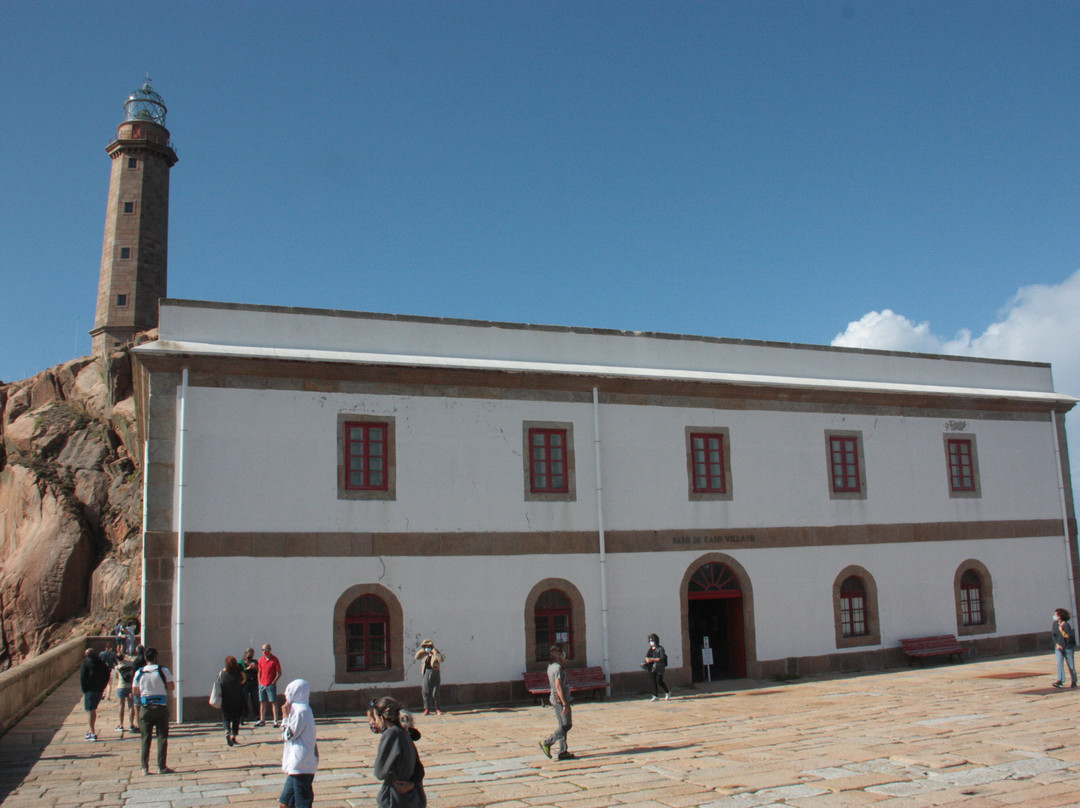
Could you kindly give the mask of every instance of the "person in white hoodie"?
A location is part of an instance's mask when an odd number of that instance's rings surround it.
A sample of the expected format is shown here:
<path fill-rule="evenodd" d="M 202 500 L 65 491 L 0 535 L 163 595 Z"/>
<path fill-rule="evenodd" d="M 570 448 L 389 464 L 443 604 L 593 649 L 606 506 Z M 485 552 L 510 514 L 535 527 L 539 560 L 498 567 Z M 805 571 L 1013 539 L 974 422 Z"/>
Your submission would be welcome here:
<path fill-rule="evenodd" d="M 287 776 L 279 801 L 281 808 L 311 808 L 313 801 L 313 780 L 318 764 L 315 721 L 309 705 L 310 687 L 304 679 L 296 679 L 289 684 L 285 692 L 285 704 L 283 708 L 282 737 L 284 743 L 282 767 Z"/>

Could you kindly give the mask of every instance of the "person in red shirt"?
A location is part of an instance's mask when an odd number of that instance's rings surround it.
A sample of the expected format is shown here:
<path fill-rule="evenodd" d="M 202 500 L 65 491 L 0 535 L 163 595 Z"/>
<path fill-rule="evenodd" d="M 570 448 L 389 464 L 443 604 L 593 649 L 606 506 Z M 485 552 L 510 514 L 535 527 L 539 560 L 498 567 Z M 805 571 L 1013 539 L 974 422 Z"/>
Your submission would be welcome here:
<path fill-rule="evenodd" d="M 276 684 L 281 675 L 282 670 L 280 662 L 271 652 L 271 646 L 268 642 L 262 646 L 262 657 L 258 660 L 259 684 L 259 719 L 253 726 L 265 726 L 265 715 L 267 702 L 271 707 L 274 727 L 278 727 L 280 719 L 280 709 L 277 701 Z"/>

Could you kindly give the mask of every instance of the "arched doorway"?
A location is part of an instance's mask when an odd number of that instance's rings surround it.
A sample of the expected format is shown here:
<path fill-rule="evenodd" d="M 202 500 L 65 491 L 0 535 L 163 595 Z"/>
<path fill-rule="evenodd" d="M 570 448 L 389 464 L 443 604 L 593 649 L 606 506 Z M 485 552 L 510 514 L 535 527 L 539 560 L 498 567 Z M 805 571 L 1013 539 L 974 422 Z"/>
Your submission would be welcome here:
<path fill-rule="evenodd" d="M 691 681 L 704 681 L 708 679 L 744 678 L 746 674 L 746 641 L 744 627 L 744 603 L 742 587 L 739 578 L 726 563 L 713 561 L 703 564 L 694 571 L 687 584 L 687 622 L 689 633 Z M 703 662 L 706 642 L 713 655 L 711 669 L 707 671 Z"/>

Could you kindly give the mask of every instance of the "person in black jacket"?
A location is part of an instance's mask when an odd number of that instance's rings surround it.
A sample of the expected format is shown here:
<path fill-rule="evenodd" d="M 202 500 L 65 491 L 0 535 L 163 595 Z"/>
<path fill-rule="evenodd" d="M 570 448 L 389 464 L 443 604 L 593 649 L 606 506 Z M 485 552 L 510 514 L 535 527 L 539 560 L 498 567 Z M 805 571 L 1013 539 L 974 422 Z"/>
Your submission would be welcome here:
<path fill-rule="evenodd" d="M 670 698 L 670 691 L 664 680 L 664 675 L 667 664 L 667 657 L 665 649 L 659 643 L 658 635 L 651 633 L 648 637 L 649 645 L 644 664 L 652 676 L 653 690 L 651 701 L 656 701 L 659 697 L 659 689 L 662 688 L 665 694 L 665 700 Z"/>
<path fill-rule="evenodd" d="M 97 741 L 96 727 L 97 708 L 105 689 L 109 684 L 110 670 L 93 649 L 87 649 L 84 656 L 84 660 L 80 669 L 80 683 L 84 700 L 84 708 L 88 715 L 89 729 L 85 736 L 86 741 Z"/>

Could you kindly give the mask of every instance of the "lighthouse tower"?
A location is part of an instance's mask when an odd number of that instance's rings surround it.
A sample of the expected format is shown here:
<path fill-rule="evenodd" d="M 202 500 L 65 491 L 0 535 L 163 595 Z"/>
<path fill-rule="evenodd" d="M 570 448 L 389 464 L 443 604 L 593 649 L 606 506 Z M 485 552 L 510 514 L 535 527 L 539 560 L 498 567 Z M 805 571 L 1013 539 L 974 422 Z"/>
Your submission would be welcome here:
<path fill-rule="evenodd" d="M 131 344 L 137 333 L 158 326 L 158 300 L 166 295 L 169 188 L 170 169 L 177 161 L 165 123 L 167 109 L 161 96 L 153 90 L 148 77 L 143 85 L 129 96 L 125 103 L 126 116 L 118 128 L 117 138 L 107 146 L 112 167 L 94 328 L 91 332 L 93 354 L 104 356 L 115 349 Z"/>

